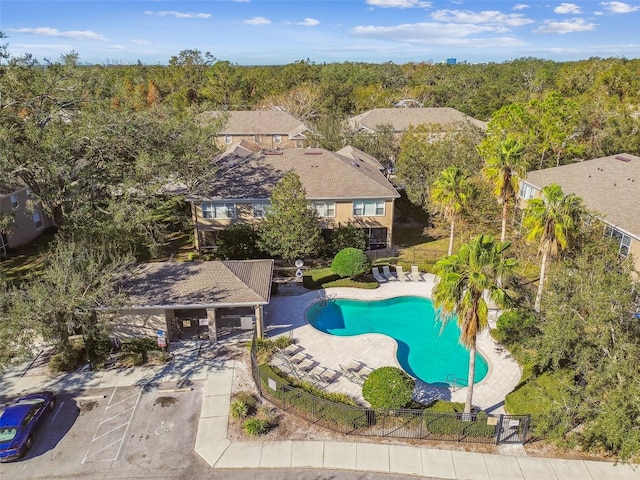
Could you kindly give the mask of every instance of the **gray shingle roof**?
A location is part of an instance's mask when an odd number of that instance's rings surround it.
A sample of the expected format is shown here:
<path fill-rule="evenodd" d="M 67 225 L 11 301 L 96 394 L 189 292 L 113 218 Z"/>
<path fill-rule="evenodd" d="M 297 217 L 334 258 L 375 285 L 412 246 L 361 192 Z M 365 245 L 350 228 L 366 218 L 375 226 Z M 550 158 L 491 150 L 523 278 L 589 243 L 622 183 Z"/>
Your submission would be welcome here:
<path fill-rule="evenodd" d="M 487 123 L 473 118 L 455 109 L 447 107 L 430 107 L 428 108 L 382 108 L 374 109 L 352 117 L 349 120 L 349 124 L 356 129 L 362 127 L 375 131 L 378 126 L 388 124 L 392 126 L 395 132 L 404 132 L 411 126 L 417 126 L 423 124 L 436 124 L 449 125 L 461 122 L 469 122 L 484 130 L 486 129 Z"/>
<path fill-rule="evenodd" d="M 565 194 L 572 193 L 582 198 L 586 206 L 590 209 L 601 214 L 606 221 L 622 229 L 640 239 L 640 157 L 624 153 L 562 166 L 529 172 L 525 182 L 539 189 L 551 183 L 556 183 L 561 186 Z"/>
<path fill-rule="evenodd" d="M 273 266 L 273 260 L 249 260 L 245 261 L 167 262 L 157 262 L 138 265 L 130 277 L 121 287 L 128 296 L 131 308 L 139 308 L 191 306 L 212 307 L 234 304 L 244 304 L 261 305 L 269 303 Z"/>
<path fill-rule="evenodd" d="M 369 163 L 374 167 L 380 170 L 384 169 L 383 165 L 374 157 L 352 146 L 349 145 L 344 147 L 336 152 L 337 154 L 351 158 L 355 160 L 362 160 Z"/>
<path fill-rule="evenodd" d="M 187 200 L 193 201 L 212 200 L 265 199 L 270 197 L 271 190 L 287 171 L 294 171 L 300 178 L 309 200 L 369 198 L 398 198 L 399 194 L 382 173 L 367 161 L 348 157 L 322 149 L 284 149 L 275 151 L 264 150 L 248 156 L 237 156 L 232 152 L 225 153 L 217 161 L 218 170 L 215 180 L 202 188 Z"/>
<path fill-rule="evenodd" d="M 228 115 L 228 120 L 218 134 L 222 135 L 287 135 L 291 137 L 304 138 L 304 135 L 300 136 L 307 128 L 303 122 L 285 111 L 273 110 L 265 110 L 263 111 L 229 111 L 221 112 L 217 111 L 203 112 L 203 117 L 215 118 L 221 115 Z"/>

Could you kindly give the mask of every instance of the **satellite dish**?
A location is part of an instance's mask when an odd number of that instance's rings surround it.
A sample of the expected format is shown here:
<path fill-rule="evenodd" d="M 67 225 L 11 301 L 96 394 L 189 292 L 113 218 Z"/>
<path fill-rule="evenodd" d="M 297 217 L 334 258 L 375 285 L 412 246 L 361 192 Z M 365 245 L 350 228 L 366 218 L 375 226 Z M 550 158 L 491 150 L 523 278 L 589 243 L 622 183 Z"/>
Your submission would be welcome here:
<path fill-rule="evenodd" d="M 296 278 L 301 278 L 303 275 L 303 273 L 301 269 L 298 269 L 295 274 Z"/>
<path fill-rule="evenodd" d="M 295 265 L 297 268 L 301 268 L 304 264 L 303 260 L 299 259 L 295 261 Z"/>

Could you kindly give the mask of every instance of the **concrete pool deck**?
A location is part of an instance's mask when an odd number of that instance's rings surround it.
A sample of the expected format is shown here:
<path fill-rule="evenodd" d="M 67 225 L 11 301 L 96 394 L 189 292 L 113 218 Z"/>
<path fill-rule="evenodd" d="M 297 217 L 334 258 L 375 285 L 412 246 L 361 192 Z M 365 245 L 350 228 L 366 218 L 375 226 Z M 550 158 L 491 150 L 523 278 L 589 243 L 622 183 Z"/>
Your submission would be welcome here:
<path fill-rule="evenodd" d="M 362 362 L 373 369 L 389 365 L 400 367 L 395 355 L 397 344 L 392 338 L 382 334 L 367 334 L 350 337 L 333 336 L 316 330 L 305 319 L 305 311 L 324 296 L 328 298 L 347 298 L 365 300 L 378 300 L 402 296 L 421 296 L 430 298 L 435 279 L 433 275 L 423 274 L 424 281 L 390 282 L 383 283 L 376 289 L 370 290 L 350 288 L 331 288 L 320 291 L 314 291 L 295 296 L 274 296 L 266 310 L 266 334 L 269 338 L 284 335 L 291 337 L 303 348 L 303 352 L 319 365 L 340 372 L 340 366 L 355 360 Z M 485 330 L 478 338 L 477 347 L 490 366 L 485 378 L 474 386 L 473 400 L 475 405 L 490 413 L 504 413 L 504 398 L 520 381 L 521 369 L 515 360 L 491 338 L 489 331 Z M 434 387 L 418 381 L 414 397 L 424 400 L 439 398 L 464 403 L 467 388 L 452 388 Z M 361 387 L 340 376 L 328 386 L 326 390 L 346 393 L 361 400 Z"/>

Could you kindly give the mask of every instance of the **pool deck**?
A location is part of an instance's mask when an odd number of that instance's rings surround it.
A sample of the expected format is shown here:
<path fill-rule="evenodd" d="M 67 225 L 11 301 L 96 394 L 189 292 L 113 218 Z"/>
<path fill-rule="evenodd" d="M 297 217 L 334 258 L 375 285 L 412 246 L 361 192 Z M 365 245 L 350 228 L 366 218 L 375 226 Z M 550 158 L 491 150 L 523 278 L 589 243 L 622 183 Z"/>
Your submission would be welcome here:
<path fill-rule="evenodd" d="M 305 318 L 305 312 L 313 304 L 325 298 L 347 298 L 365 300 L 378 300 L 402 296 L 421 296 L 430 298 L 435 279 L 433 275 L 423 273 L 423 281 L 391 282 L 381 283 L 378 289 L 331 288 L 320 291 L 314 291 L 295 296 L 274 296 L 266 310 L 266 336 L 273 337 L 284 335 L 292 337 L 306 355 L 317 365 L 340 372 L 340 365 L 346 365 L 353 360 L 359 361 L 374 369 L 388 365 L 400 367 L 395 355 L 397 346 L 395 340 L 383 334 L 366 334 L 350 337 L 340 337 L 321 332 L 309 325 Z M 521 369 L 515 360 L 499 345 L 492 339 L 487 328 L 478 338 L 477 348 L 489 364 L 489 370 L 485 378 L 474 386 L 473 404 L 490 413 L 504 413 L 504 398 L 520 381 Z M 464 403 L 467 387 L 457 389 L 437 387 L 418 381 L 414 395 L 417 400 L 427 401 L 438 398 Z M 342 392 L 362 401 L 361 387 L 340 374 L 326 389 L 330 391 Z"/>

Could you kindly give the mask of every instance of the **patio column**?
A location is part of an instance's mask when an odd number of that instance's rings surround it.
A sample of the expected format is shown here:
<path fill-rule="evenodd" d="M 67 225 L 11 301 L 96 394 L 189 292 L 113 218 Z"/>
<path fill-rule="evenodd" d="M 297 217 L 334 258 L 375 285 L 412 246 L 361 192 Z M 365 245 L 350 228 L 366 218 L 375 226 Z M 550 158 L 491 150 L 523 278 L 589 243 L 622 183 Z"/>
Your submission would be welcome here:
<path fill-rule="evenodd" d="M 264 338 L 264 332 L 263 313 L 263 309 L 261 305 L 256 305 L 254 308 L 254 312 L 256 320 L 256 327 L 257 337 L 260 338 Z"/>
<path fill-rule="evenodd" d="M 206 308 L 207 313 L 209 337 L 210 343 L 217 343 L 217 331 L 216 312 L 216 308 Z"/>

